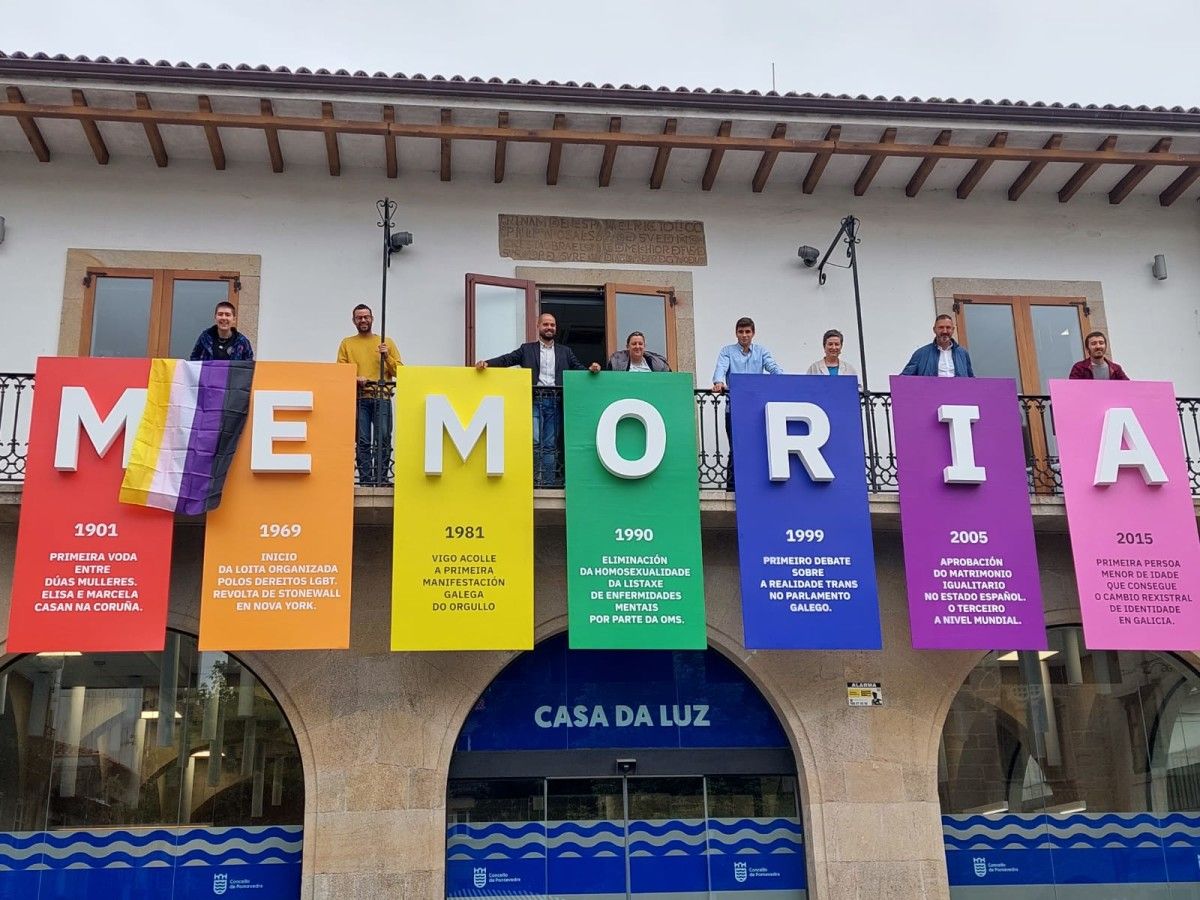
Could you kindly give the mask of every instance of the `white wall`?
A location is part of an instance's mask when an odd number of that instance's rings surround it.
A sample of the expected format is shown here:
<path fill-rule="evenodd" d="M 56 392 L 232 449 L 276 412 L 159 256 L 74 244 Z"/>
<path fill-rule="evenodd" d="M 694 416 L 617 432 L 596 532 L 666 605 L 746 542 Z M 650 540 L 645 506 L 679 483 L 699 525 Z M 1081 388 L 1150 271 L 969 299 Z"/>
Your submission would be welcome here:
<path fill-rule="evenodd" d="M 247 253 L 262 255 L 259 355 L 263 358 L 331 359 L 340 338 L 351 333 L 350 308 L 359 301 L 378 306 L 381 238 L 373 202 L 387 193 L 400 202 L 396 226 L 415 232 L 417 242 L 393 260 L 389 329 L 409 364 L 460 364 L 463 350 L 463 273 L 471 271 L 511 276 L 517 263 L 497 256 L 497 212 L 698 219 L 705 222 L 710 265 L 694 270 L 698 382 L 707 385 L 716 348 L 732 339 L 732 321 L 741 314 L 755 317 L 761 338 L 788 371 L 801 371 L 819 355 L 820 334 L 830 326 L 847 332 L 847 357 L 857 363 L 850 273 L 834 269 L 823 289 L 795 258 L 798 244 L 826 247 L 841 217 L 851 211 L 862 219 L 861 267 L 866 337 L 873 388 L 886 389 L 886 374 L 899 370 L 914 347 L 930 339 L 933 276 L 1102 281 L 1114 355 L 1135 378 L 1175 380 L 1178 394 L 1200 396 L 1200 261 L 1196 204 L 1188 201 L 1164 210 L 1152 195 L 1111 206 L 1103 194 L 1079 196 L 1067 205 L 1030 193 L 1017 204 L 981 191 L 962 202 L 946 191 L 928 191 L 912 201 L 896 190 L 874 189 L 863 199 L 831 184 L 806 197 L 796 185 L 772 182 L 763 194 L 753 195 L 740 178 L 707 194 L 696 187 L 650 191 L 642 181 L 598 189 L 593 179 L 562 181 L 556 188 L 524 179 L 494 186 L 489 175 L 459 174 L 447 185 L 426 173 L 404 174 L 393 182 L 374 172 L 353 169 L 334 179 L 321 169 L 291 169 L 278 176 L 236 162 L 223 174 L 199 162 L 173 161 L 167 170 L 156 170 L 148 159 L 115 159 L 106 168 L 76 157 L 39 165 L 30 154 L 0 154 L 0 214 L 7 218 L 8 237 L 0 247 L 0 371 L 32 371 L 37 356 L 56 352 L 66 250 L 73 247 Z M 1154 282 L 1148 268 L 1155 253 L 1166 253 L 1170 278 Z"/>

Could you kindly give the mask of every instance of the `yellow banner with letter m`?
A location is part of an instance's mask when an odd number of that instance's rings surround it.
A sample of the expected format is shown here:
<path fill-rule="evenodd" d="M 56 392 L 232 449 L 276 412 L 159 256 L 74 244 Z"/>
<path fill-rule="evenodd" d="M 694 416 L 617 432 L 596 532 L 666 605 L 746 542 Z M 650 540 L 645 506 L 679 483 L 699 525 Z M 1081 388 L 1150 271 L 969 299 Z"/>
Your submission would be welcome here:
<path fill-rule="evenodd" d="M 395 484 L 391 650 L 519 650 L 533 647 L 533 505 L 531 377 L 526 369 L 489 369 L 481 372 L 465 367 L 401 367 L 396 380 Z"/>

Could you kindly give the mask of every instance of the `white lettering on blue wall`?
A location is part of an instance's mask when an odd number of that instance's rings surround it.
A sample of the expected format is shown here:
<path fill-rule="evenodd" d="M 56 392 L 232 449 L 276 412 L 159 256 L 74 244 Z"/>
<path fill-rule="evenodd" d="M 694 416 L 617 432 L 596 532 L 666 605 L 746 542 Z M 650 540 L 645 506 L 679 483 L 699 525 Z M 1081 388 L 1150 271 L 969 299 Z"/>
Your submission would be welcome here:
<path fill-rule="evenodd" d="M 554 706 L 546 705 L 537 707 L 533 714 L 534 723 L 541 728 L 646 727 L 709 727 L 711 723 L 708 717 L 710 708 L 709 704 L 660 704 L 656 708 L 643 704 L 635 707 L 621 704 L 611 706 L 611 716 L 602 705 L 587 706 L 582 704 L 573 706 L 563 705 Z"/>

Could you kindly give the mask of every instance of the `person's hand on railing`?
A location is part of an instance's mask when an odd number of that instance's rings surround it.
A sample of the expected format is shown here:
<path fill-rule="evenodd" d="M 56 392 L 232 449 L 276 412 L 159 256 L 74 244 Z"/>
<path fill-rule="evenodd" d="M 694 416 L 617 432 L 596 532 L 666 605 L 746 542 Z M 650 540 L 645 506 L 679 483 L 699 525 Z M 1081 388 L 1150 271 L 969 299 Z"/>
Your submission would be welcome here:
<path fill-rule="evenodd" d="M 712 388 L 712 392 L 718 394 L 722 393 L 726 391 L 726 384 L 722 382 L 718 382 L 713 384 Z"/>
<path fill-rule="evenodd" d="M 485 360 L 479 360 L 474 364 L 474 368 L 478 371 L 482 371 L 488 368 L 488 362 Z"/>
<path fill-rule="evenodd" d="M 601 367 L 599 363 L 594 362 L 589 365 L 588 369 L 593 375 L 601 371 Z"/>

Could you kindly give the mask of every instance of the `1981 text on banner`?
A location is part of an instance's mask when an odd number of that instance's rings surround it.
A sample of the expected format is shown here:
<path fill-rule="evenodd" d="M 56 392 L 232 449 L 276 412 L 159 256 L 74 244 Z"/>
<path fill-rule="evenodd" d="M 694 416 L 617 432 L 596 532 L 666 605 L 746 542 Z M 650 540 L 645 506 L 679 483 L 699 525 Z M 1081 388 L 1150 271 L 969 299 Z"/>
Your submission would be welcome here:
<path fill-rule="evenodd" d="M 394 535 L 391 646 L 393 650 L 519 650 L 533 647 L 533 506 L 531 384 L 527 370 L 405 367 L 397 373 Z"/>
<path fill-rule="evenodd" d="M 1064 493 L 1086 644 L 1090 649 L 1193 650 L 1200 644 L 1200 548 L 1173 385 L 1168 382 L 1053 380 L 1050 387 L 1061 462 Z"/>
<path fill-rule="evenodd" d="M 678 373 L 602 373 L 568 372 L 564 374 L 564 407 L 567 525 L 569 644 L 575 649 L 700 649 L 706 647 L 706 635 L 695 438 L 694 401 L 690 375 Z"/>
<path fill-rule="evenodd" d="M 11 652 L 68 651 L 93 652 L 162 650 L 165 631 L 174 515 L 169 512 L 121 504 L 118 499 L 125 461 L 144 408 L 149 359 L 39 358 L 15 563 L 7 650 Z"/>
<path fill-rule="evenodd" d="M 881 633 L 872 536 L 864 469 L 864 446 L 856 379 L 841 377 L 741 375 L 729 376 L 737 492 L 737 518 L 745 646 L 750 649 L 881 649 Z"/>
<path fill-rule="evenodd" d="M 199 646 L 201 650 L 302 649 L 348 648 L 349 642 L 353 524 L 355 377 L 353 366 L 321 363 L 258 362 L 254 373 L 249 422 L 227 477 L 222 504 L 207 516 L 201 602 Z"/>
<path fill-rule="evenodd" d="M 905 564 L 913 646 L 918 649 L 1039 650 L 1047 647 L 1016 383 L 1010 379 L 963 379 L 893 376 L 891 382 Z"/>

